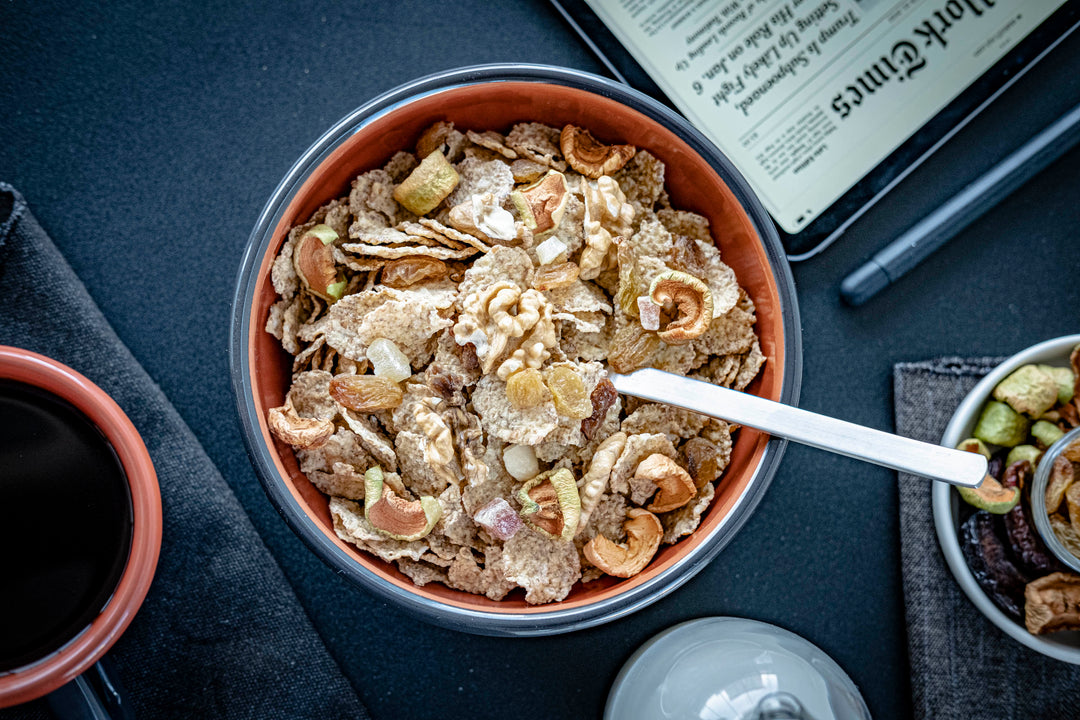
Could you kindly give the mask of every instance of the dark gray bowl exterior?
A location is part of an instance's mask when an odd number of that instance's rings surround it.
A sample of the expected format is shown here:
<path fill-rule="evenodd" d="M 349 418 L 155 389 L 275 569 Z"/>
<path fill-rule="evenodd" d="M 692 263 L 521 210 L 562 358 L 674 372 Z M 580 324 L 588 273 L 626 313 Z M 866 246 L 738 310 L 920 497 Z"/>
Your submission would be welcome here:
<path fill-rule="evenodd" d="M 698 573 L 732 539 L 758 505 L 778 467 L 787 441 L 770 438 L 760 463 L 738 503 L 708 539 L 655 579 L 616 596 L 584 607 L 562 610 L 554 603 L 549 612 L 513 614 L 473 611 L 439 603 L 406 591 L 366 569 L 329 540 L 288 491 L 259 432 L 259 419 L 252 397 L 252 376 L 248 361 L 247 342 L 257 271 L 273 240 L 273 231 L 293 196 L 308 176 L 338 145 L 364 125 L 409 101 L 451 88 L 483 83 L 518 81 L 557 84 L 588 91 L 625 104 L 673 131 L 718 172 L 744 207 L 764 245 L 775 278 L 783 310 L 785 358 L 780 402 L 797 405 L 801 385 L 802 363 L 801 328 L 793 278 L 773 223 L 745 180 L 724 155 L 684 118 L 652 99 L 628 87 L 594 75 L 570 69 L 538 65 L 502 64 L 470 67 L 432 75 L 397 88 L 358 108 L 331 128 L 301 156 L 274 191 L 260 215 L 249 240 L 238 277 L 233 306 L 229 346 L 232 384 L 247 452 L 268 497 L 292 530 L 329 566 L 358 585 L 432 623 L 452 629 L 484 635 L 519 636 L 550 635 L 589 627 L 621 618 L 666 596 Z"/>

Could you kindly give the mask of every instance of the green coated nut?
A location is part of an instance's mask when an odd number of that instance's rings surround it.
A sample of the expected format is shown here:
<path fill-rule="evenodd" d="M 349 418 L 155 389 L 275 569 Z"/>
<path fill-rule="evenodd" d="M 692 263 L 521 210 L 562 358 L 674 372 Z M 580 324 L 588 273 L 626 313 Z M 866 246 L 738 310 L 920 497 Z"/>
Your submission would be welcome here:
<path fill-rule="evenodd" d="M 1009 447 L 1015 446 L 1023 442 L 1027 437 L 1029 421 L 1004 402 L 992 400 L 985 406 L 973 432 L 975 437 L 988 443 Z"/>
<path fill-rule="evenodd" d="M 1044 452 L 1037 447 L 1029 444 L 1022 444 L 1016 446 L 1011 449 L 1006 458 L 1006 466 L 1012 465 L 1013 463 L 1024 460 L 1028 461 L 1033 469 L 1037 466 L 1038 460 Z"/>
<path fill-rule="evenodd" d="M 1032 436 L 1046 447 L 1048 447 L 1066 434 L 1055 424 L 1045 420 L 1039 420 L 1034 423 L 1030 431 Z"/>
<path fill-rule="evenodd" d="M 1039 369 L 1053 378 L 1057 384 L 1058 388 L 1057 402 L 1063 404 L 1068 402 L 1073 398 L 1075 385 L 1075 376 L 1072 370 L 1067 367 L 1058 367 L 1046 365 L 1037 365 Z"/>
<path fill-rule="evenodd" d="M 1024 365 L 1009 375 L 994 388 L 993 395 L 995 399 L 1008 404 L 1017 412 L 1035 418 L 1039 417 L 1054 405 L 1058 398 L 1058 383 L 1054 378 L 1034 365 Z"/>
<path fill-rule="evenodd" d="M 973 437 L 961 441 L 956 447 L 956 449 L 977 453 L 983 455 L 986 459 L 991 459 L 991 453 L 987 446 L 982 440 Z"/>

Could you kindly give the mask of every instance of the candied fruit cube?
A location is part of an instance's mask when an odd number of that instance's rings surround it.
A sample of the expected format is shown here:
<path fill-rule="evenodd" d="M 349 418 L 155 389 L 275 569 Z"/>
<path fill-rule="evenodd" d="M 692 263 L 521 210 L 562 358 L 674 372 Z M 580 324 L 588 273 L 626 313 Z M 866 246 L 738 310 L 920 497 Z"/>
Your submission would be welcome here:
<path fill-rule="evenodd" d="M 395 382 L 403 381 L 412 375 L 412 368 L 407 357 L 392 340 L 384 338 L 376 338 L 369 346 L 366 354 L 372 364 L 374 376 L 387 378 Z"/>
<path fill-rule="evenodd" d="M 484 529 L 493 537 L 504 541 L 510 539 L 523 527 L 524 523 L 512 506 L 504 499 L 500 497 L 492 500 L 483 507 L 476 511 L 473 520 Z"/>

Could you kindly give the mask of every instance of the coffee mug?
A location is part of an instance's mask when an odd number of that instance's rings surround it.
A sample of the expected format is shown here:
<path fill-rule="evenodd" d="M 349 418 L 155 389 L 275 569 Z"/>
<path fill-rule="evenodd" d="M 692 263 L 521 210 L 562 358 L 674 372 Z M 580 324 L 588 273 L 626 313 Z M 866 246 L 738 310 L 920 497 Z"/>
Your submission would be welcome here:
<path fill-rule="evenodd" d="M 56 691 L 57 704 L 66 704 L 90 687 L 83 673 L 92 667 L 96 687 L 110 686 L 106 669 L 97 663 L 127 628 L 149 590 L 159 556 L 162 528 L 161 497 L 154 468 L 141 436 L 114 400 L 80 373 L 43 355 L 0 345 L 0 543 L 7 558 L 0 561 L 5 577 L 0 599 L 0 708 L 21 704 Z"/>

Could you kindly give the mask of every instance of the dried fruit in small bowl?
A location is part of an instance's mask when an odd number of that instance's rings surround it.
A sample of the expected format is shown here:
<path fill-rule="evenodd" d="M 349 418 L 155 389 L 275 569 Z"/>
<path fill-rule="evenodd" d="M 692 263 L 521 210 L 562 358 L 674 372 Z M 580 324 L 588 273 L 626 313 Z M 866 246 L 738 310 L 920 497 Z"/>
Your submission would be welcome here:
<path fill-rule="evenodd" d="M 1080 423 L 1076 390 L 1080 382 L 1080 347 L 1072 353 L 1071 367 L 1029 364 L 1019 367 L 996 385 L 975 426 L 974 437 L 960 442 L 958 448 L 983 454 L 991 459 L 991 472 L 977 489 L 958 489 L 959 496 L 978 511 L 961 524 L 960 541 L 965 559 L 979 585 L 999 608 L 1035 635 L 1080 627 L 1080 617 L 1075 615 L 1080 594 L 1080 576 L 1069 572 L 1047 547 L 1037 530 L 1031 498 L 1033 476 L 1047 449 Z M 1052 459 L 1044 498 L 1051 528 L 1060 543 L 1080 558 L 1080 485 L 1074 482 L 1080 466 L 1069 459 L 1069 450 Z M 1076 461 L 1080 463 L 1080 442 L 1076 443 Z"/>
<path fill-rule="evenodd" d="M 497 600 L 520 588 L 528 604 L 563 600 L 574 585 L 607 575 L 625 579 L 643 571 L 665 544 L 676 543 L 697 529 L 730 460 L 733 428 L 720 421 L 637 400 L 624 405 L 606 373 L 652 366 L 743 390 L 766 362 L 754 329 L 756 308 L 720 254 L 704 216 L 669 206 L 663 164 L 646 150 L 596 137 L 586 128 L 520 123 L 503 132 L 439 122 L 422 133 L 414 150 L 396 153 L 385 166 L 360 173 L 347 196 L 333 200 L 291 231 L 274 264 L 273 279 L 278 298 L 266 327 L 295 358 L 285 406 L 270 411 L 271 430 L 294 449 L 301 471 L 327 496 L 337 536 L 397 567 L 418 585 L 435 582 Z"/>

